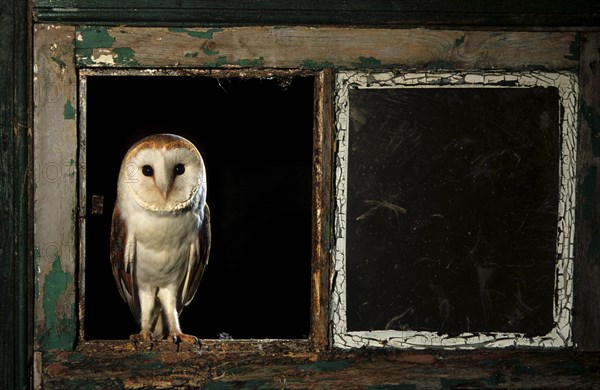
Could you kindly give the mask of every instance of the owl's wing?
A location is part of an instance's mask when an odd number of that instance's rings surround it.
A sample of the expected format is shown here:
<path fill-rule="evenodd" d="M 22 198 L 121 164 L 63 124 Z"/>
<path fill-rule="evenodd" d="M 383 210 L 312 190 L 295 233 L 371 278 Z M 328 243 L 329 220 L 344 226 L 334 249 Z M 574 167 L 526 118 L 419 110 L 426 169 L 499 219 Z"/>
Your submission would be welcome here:
<path fill-rule="evenodd" d="M 183 306 L 187 305 L 190 303 L 194 296 L 200 283 L 204 269 L 208 262 L 211 243 L 210 209 L 207 204 L 205 204 L 204 211 L 204 218 L 199 233 L 197 248 L 192 248 L 188 261 L 188 268 L 183 287 L 181 296 L 183 305 L 180 304 L 178 309 L 181 310 Z"/>
<path fill-rule="evenodd" d="M 110 254 L 110 258 L 113 274 L 119 292 L 123 300 L 127 302 L 136 320 L 139 320 L 139 315 L 140 311 L 134 285 L 135 281 L 134 270 L 135 272 L 135 239 L 127 231 L 127 226 L 124 220 L 122 219 L 118 205 L 115 205 L 112 218 L 111 237 Z"/>

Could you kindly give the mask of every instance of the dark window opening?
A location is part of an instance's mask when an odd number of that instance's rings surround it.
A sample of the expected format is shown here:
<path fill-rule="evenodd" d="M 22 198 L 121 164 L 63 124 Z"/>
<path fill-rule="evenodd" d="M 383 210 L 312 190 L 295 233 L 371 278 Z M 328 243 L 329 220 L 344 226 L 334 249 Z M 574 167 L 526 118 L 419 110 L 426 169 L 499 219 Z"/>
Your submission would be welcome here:
<path fill-rule="evenodd" d="M 559 94 L 556 88 L 427 88 L 355 89 L 349 91 L 350 113 L 348 167 L 347 268 L 347 318 L 349 331 L 390 330 L 418 330 L 456 334 L 464 332 L 512 332 L 543 336 L 553 328 L 553 306 L 557 239 L 560 142 Z"/>
<path fill-rule="evenodd" d="M 208 201 L 212 217 L 212 248 L 209 263 L 194 299 L 184 310 L 180 318 L 183 331 L 201 338 L 218 338 L 221 333 L 236 339 L 261 338 L 308 338 L 310 322 L 310 283 L 314 77 L 254 79 L 175 76 L 87 76 L 86 117 L 86 194 L 88 206 L 86 219 L 85 312 L 85 339 L 124 339 L 139 331 L 126 303 L 121 300 L 114 283 L 109 260 L 109 241 L 112 209 L 115 201 L 119 165 L 127 150 L 135 141 L 149 134 L 164 132 L 179 134 L 191 140 L 201 152 L 206 163 L 208 182 Z M 93 200 L 104 198 L 103 214 L 92 214 Z"/>

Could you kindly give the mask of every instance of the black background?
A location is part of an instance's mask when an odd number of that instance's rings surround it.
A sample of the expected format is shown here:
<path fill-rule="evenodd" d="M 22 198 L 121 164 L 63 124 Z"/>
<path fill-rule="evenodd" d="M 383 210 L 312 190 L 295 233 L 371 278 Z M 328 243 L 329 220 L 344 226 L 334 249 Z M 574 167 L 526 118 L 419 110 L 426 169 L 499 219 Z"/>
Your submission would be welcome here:
<path fill-rule="evenodd" d="M 217 338 L 220 333 L 228 333 L 234 338 L 306 338 L 309 332 L 310 314 L 311 192 L 314 83 L 313 77 L 296 77 L 292 79 L 258 79 L 158 76 L 94 76 L 87 79 L 87 191 L 88 207 L 86 240 L 85 331 L 87 339 L 123 339 L 139 330 L 126 304 L 120 297 L 113 280 L 108 253 L 112 207 L 115 201 L 118 172 L 122 158 L 133 143 L 144 136 L 163 132 L 179 134 L 191 140 L 200 150 L 206 165 L 208 181 L 208 201 L 212 217 L 212 247 L 209 263 L 195 298 L 183 311 L 181 318 L 182 330 L 202 338 Z M 104 195 L 104 215 L 90 215 L 91 195 Z"/>

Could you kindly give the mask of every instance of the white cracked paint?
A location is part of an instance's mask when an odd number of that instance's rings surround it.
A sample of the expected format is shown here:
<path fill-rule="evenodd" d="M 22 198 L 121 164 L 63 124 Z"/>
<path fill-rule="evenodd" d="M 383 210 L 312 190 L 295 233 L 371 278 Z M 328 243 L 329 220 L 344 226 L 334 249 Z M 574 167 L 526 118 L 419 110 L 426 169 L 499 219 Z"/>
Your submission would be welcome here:
<path fill-rule="evenodd" d="M 514 347 L 561 348 L 573 346 L 572 335 L 573 275 L 573 256 L 575 221 L 576 157 L 576 145 L 578 81 L 574 74 L 567 72 L 518 72 L 508 73 L 496 72 L 464 73 L 404 73 L 394 72 L 368 73 L 357 71 L 338 72 L 335 82 L 336 138 L 338 146 L 335 163 L 335 188 L 336 200 L 335 223 L 335 241 L 332 278 L 332 309 L 333 345 L 338 348 L 387 347 L 410 349 L 442 348 L 449 349 L 503 348 Z M 563 112 L 561 120 L 561 154 L 559 166 L 560 184 L 556 249 L 557 257 L 555 272 L 554 328 L 545 336 L 528 337 L 519 333 L 488 332 L 480 333 L 465 332 L 457 336 L 450 336 L 433 332 L 385 330 L 348 332 L 346 318 L 346 283 L 345 279 L 347 178 L 349 110 L 348 88 L 435 88 L 454 87 L 525 88 L 535 86 L 558 88 Z M 515 84 L 507 87 L 507 81 Z"/>

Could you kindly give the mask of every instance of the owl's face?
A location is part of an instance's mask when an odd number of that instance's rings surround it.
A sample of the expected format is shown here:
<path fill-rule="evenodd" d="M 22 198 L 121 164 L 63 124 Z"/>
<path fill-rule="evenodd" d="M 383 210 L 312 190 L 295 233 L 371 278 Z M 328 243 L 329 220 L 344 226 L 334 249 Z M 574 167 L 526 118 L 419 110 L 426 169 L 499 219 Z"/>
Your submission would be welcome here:
<path fill-rule="evenodd" d="M 181 137 L 169 134 L 159 134 L 142 139 L 129 150 L 124 159 L 121 167 L 119 185 L 119 196 L 131 196 L 139 206 L 145 209 L 158 212 L 167 212 L 185 209 L 204 201 L 206 194 L 206 178 L 204 165 L 201 155 L 192 143 Z"/>

